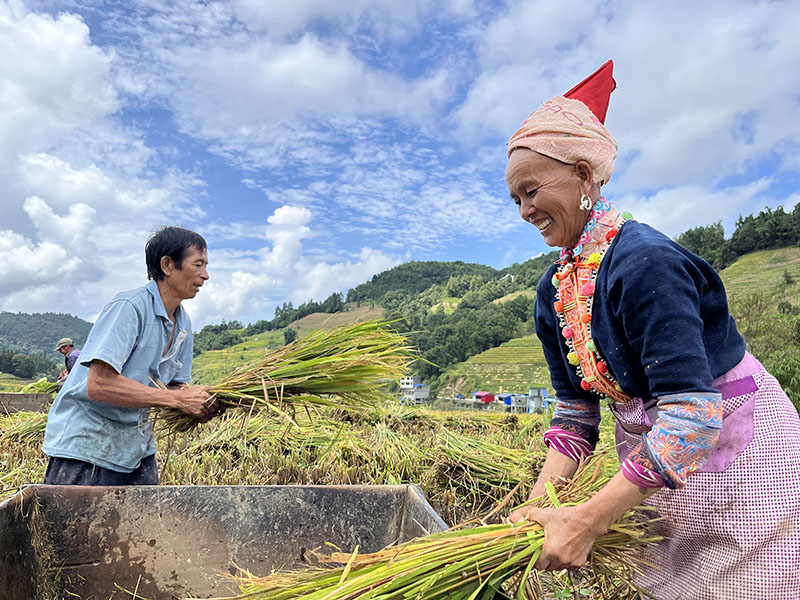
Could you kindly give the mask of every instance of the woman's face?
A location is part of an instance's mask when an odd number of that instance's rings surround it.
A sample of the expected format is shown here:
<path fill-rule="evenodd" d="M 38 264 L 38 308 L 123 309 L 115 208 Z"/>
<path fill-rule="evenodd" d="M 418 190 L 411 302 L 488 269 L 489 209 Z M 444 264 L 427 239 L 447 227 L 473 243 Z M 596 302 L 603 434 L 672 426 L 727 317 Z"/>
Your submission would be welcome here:
<path fill-rule="evenodd" d="M 522 219 L 534 225 L 541 233 L 546 244 L 553 247 L 571 247 L 576 245 L 587 219 L 587 213 L 579 209 L 581 195 L 589 192 L 591 185 L 587 188 L 585 177 L 581 177 L 577 165 L 567 165 L 526 148 L 517 148 L 512 153 L 507 164 L 506 173 L 506 181 L 511 197 L 517 205 Z"/>

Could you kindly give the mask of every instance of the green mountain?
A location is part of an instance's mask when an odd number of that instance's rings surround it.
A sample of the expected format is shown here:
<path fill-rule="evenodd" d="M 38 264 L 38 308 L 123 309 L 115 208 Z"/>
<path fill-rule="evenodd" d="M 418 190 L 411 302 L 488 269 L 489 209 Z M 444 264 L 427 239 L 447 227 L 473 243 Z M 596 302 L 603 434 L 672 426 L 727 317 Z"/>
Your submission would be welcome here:
<path fill-rule="evenodd" d="M 17 351 L 28 354 L 39 352 L 61 359 L 61 355 L 54 353 L 53 349 L 58 339 L 65 337 L 71 337 L 79 348 L 84 344 L 92 324 L 74 316 L 64 313 L 38 313 L 30 314 L 22 313 L 0 312 L 0 347 Z"/>

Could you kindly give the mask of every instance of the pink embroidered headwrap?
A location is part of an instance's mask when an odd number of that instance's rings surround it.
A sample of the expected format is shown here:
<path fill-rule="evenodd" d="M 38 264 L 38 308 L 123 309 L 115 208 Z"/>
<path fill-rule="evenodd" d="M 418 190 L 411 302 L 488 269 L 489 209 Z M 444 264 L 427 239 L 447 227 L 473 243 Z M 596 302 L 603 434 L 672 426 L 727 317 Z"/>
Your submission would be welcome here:
<path fill-rule="evenodd" d="M 609 60 L 605 65 L 566 94 L 549 100 L 540 108 L 531 113 L 520 128 L 508 141 L 508 156 L 515 148 L 526 148 L 568 164 L 572 164 L 584 159 L 592 166 L 595 182 L 601 185 L 608 182 L 613 171 L 618 147 L 615 139 L 603 125 L 610 95 L 616 85 L 611 74 L 613 63 Z"/>

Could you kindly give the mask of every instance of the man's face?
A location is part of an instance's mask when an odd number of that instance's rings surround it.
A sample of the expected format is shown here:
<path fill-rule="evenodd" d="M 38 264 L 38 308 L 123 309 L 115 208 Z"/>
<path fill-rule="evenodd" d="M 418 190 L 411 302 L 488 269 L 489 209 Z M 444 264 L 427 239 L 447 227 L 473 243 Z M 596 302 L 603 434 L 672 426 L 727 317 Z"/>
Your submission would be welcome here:
<path fill-rule="evenodd" d="M 169 287 L 182 299 L 189 299 L 195 296 L 205 281 L 209 279 L 207 268 L 208 262 L 206 250 L 200 251 L 196 246 L 191 246 L 185 251 L 180 269 L 173 268 L 168 275 L 165 275 L 165 280 Z"/>
<path fill-rule="evenodd" d="M 74 346 L 68 345 L 59 348 L 58 350 L 61 354 L 65 356 L 71 351 Z"/>

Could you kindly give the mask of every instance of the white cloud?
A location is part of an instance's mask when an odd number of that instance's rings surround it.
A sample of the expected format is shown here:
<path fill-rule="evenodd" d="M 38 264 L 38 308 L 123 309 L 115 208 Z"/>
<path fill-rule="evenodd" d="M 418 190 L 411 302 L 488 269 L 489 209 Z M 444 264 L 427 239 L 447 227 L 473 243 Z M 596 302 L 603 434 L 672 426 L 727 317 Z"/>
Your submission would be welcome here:
<path fill-rule="evenodd" d="M 173 75 L 170 99 L 182 129 L 193 136 L 212 142 L 212 150 L 250 168 L 278 166 L 279 161 L 333 163 L 337 147 L 348 142 L 364 128 L 363 119 L 386 118 L 423 122 L 433 117 L 451 96 L 453 84 L 443 69 L 411 80 L 369 66 L 357 57 L 341 42 L 327 42 L 309 33 L 294 42 L 280 45 L 267 39 L 247 39 L 237 45 L 229 43 L 198 47 L 171 48 L 159 54 Z"/>
<path fill-rule="evenodd" d="M 303 249 L 303 240 L 315 235 L 310 225 L 313 215 L 307 208 L 285 205 L 278 208 L 268 217 L 263 237 L 272 244 L 250 253 L 232 254 L 223 250 L 220 257 L 212 244 L 209 248 L 209 269 L 211 277 L 196 298 L 185 302 L 196 330 L 209 323 L 232 319 L 232 314 L 246 321 L 268 318 L 270 307 L 287 300 L 298 304 L 311 299 L 321 300 L 333 293 L 360 284 L 375 274 L 398 264 L 399 259 L 381 251 L 364 246 L 356 256 L 348 256 L 337 262 L 330 262 L 322 258 L 314 259 Z"/>
<path fill-rule="evenodd" d="M 72 204 L 68 210 L 68 214 L 64 216 L 57 215 L 45 201 L 35 195 L 25 200 L 23 207 L 37 231 L 39 239 L 59 244 L 67 248 L 80 248 L 85 245 L 92 249 L 96 248 L 90 241 L 90 233 L 94 226 L 96 211 L 88 205 L 81 203 Z"/>
<path fill-rule="evenodd" d="M 310 235 L 311 231 L 307 225 L 311 219 L 311 211 L 305 208 L 289 206 L 281 206 L 266 220 L 271 224 L 267 227 L 266 238 L 272 242 L 272 248 L 263 250 L 262 265 L 267 271 L 275 274 L 287 280 L 293 279 L 303 254 L 302 240 Z"/>
<path fill-rule="evenodd" d="M 78 16 L 63 13 L 56 18 L 26 11 L 20 2 L 0 3 L 0 116 L 0 151 L 5 159 L 55 144 L 71 131 L 109 115 L 120 107 L 115 91 L 108 81 L 110 57 L 90 42 L 88 28 Z"/>
<path fill-rule="evenodd" d="M 0 233 L 0 295 L 4 295 L 22 288 L 33 287 L 51 282 L 55 278 L 65 275 L 69 275 L 78 268 L 78 260 L 69 258 L 64 248 L 52 242 L 43 242 L 36 244 L 13 231 L 3 230 Z"/>
<path fill-rule="evenodd" d="M 332 264 L 325 262 L 321 262 L 311 265 L 302 275 L 298 285 L 291 295 L 291 300 L 295 302 L 302 302 L 311 298 L 322 300 L 334 293 L 352 287 L 367 281 L 374 275 L 394 267 L 401 262 L 398 258 L 377 250 L 364 246 L 356 259 Z"/>
<path fill-rule="evenodd" d="M 771 179 L 763 178 L 746 185 L 730 187 L 716 191 L 698 185 L 686 185 L 663 189 L 649 196 L 628 193 L 619 199 L 618 208 L 632 213 L 637 220 L 651 225 L 671 237 L 675 237 L 690 228 L 710 224 L 719 220 L 729 221 L 729 215 L 748 214 L 769 203 L 765 195 L 771 185 Z M 726 233 L 733 233 L 729 222 Z"/>
<path fill-rule="evenodd" d="M 472 0 L 454 0 L 432 3 L 427 0 L 414 0 L 403 2 L 391 0 L 349 0 L 340 4 L 326 0 L 272 0 L 268 2 L 257 0 L 233 0 L 232 5 L 239 18 L 252 29 L 263 29 L 277 36 L 288 36 L 323 23 L 343 31 L 344 35 L 351 35 L 364 28 L 371 30 L 378 39 L 398 41 L 412 35 L 422 27 L 424 20 L 437 13 L 448 18 L 462 19 L 475 13 Z"/>

